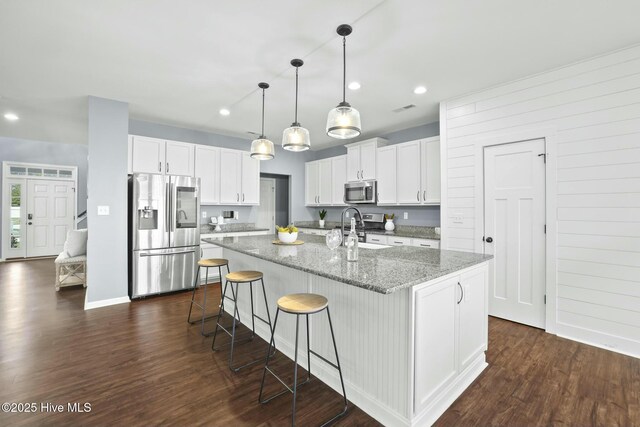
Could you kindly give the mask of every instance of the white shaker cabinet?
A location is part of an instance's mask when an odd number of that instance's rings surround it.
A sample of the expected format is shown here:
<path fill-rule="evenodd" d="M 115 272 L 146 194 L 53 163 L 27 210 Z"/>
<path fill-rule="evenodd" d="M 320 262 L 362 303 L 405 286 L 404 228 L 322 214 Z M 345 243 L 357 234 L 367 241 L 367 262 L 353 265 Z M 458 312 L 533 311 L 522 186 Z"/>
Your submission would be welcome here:
<path fill-rule="evenodd" d="M 387 140 L 380 138 L 374 138 L 369 140 L 347 145 L 347 181 L 353 181 L 375 179 L 377 176 L 376 169 L 377 149 L 385 145 Z"/>
<path fill-rule="evenodd" d="M 242 152 L 236 150 L 222 149 L 220 151 L 220 203 L 228 205 L 231 204 L 240 204 L 241 188 L 242 176 L 241 172 L 242 160 Z"/>
<path fill-rule="evenodd" d="M 166 141 L 165 148 L 165 174 L 171 175 L 194 176 L 194 161 L 195 145 L 187 143 L 172 141 Z"/>
<path fill-rule="evenodd" d="M 218 204 L 220 201 L 220 149 L 215 147 L 197 145 L 195 149 L 195 176 L 200 179 L 200 190 L 201 204 Z"/>
<path fill-rule="evenodd" d="M 378 204 L 382 205 L 387 204 L 397 204 L 397 194 L 396 177 L 397 173 L 396 168 L 396 145 L 378 148 L 377 159 L 377 193 Z"/>
<path fill-rule="evenodd" d="M 460 285 L 458 290 L 462 292 L 458 297 L 460 301 L 458 305 L 459 313 L 459 349 L 458 353 L 459 357 L 459 370 L 463 371 L 479 357 L 483 352 L 487 350 L 488 336 L 488 319 L 487 292 L 486 285 L 488 281 L 488 274 L 487 270 L 474 270 L 460 275 Z"/>
<path fill-rule="evenodd" d="M 421 204 L 421 141 L 414 141 L 397 145 L 397 151 L 397 202 L 402 205 Z"/>
<path fill-rule="evenodd" d="M 249 152 L 242 152 L 241 169 L 241 188 L 240 203 L 246 205 L 259 205 L 260 199 L 260 161 L 256 159 L 251 158 Z"/>
<path fill-rule="evenodd" d="M 317 206 L 319 203 L 319 164 L 317 161 L 305 163 L 305 206 Z"/>
<path fill-rule="evenodd" d="M 331 204 L 338 206 L 345 205 L 344 200 L 344 185 L 347 181 L 347 155 L 343 155 L 331 158 L 332 162 L 332 191 Z"/>
<path fill-rule="evenodd" d="M 165 172 L 165 141 L 159 139 L 137 136 L 132 136 L 131 149 L 131 173 L 146 173 L 161 174 Z"/>
<path fill-rule="evenodd" d="M 440 151 L 440 141 L 439 137 L 425 139 L 421 141 L 421 183 L 422 197 L 421 199 L 423 204 L 440 204 L 441 200 L 441 174 Z"/>
<path fill-rule="evenodd" d="M 332 162 L 331 158 L 329 158 L 318 161 L 318 205 L 332 205 L 332 195 L 333 191 L 332 184 Z"/>

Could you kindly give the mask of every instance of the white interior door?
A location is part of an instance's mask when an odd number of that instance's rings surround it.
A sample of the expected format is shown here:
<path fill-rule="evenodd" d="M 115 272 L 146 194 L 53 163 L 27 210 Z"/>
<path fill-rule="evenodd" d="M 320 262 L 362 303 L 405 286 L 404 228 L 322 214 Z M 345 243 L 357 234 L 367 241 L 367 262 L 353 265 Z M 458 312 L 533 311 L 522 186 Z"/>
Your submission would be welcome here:
<path fill-rule="evenodd" d="M 485 253 L 494 255 L 494 272 L 489 291 L 489 313 L 494 316 L 541 328 L 545 327 L 545 169 L 544 156 L 538 156 L 546 151 L 544 140 L 534 140 L 488 147 L 484 148 L 484 205 Z"/>
<path fill-rule="evenodd" d="M 257 228 L 266 228 L 275 233 L 275 180 L 271 178 L 260 178 L 260 200 L 261 202 L 258 208 L 258 215 Z M 278 224 L 285 227 L 288 224 Z"/>
<path fill-rule="evenodd" d="M 38 180 L 32 179 L 27 181 L 27 248 L 26 257 L 58 255 L 62 251 L 68 230 L 73 229 L 74 217 L 74 207 L 75 199 L 74 186 L 72 182 L 49 180 Z"/>

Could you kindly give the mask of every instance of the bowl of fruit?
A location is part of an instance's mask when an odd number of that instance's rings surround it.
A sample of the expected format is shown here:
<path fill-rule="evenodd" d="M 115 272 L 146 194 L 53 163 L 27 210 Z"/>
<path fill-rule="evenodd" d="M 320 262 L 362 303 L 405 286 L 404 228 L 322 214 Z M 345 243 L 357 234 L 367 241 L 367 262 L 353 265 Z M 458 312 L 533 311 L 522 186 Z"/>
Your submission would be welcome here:
<path fill-rule="evenodd" d="M 278 239 L 283 243 L 292 243 L 296 241 L 298 237 L 298 228 L 292 225 L 288 225 L 290 226 L 284 227 L 276 226 L 278 233 Z"/>

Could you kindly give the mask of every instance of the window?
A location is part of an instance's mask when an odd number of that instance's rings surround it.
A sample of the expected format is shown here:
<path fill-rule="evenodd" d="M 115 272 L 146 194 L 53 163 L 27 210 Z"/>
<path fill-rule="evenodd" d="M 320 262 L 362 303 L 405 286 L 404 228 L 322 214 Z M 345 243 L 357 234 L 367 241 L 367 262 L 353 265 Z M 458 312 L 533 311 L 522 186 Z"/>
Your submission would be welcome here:
<path fill-rule="evenodd" d="M 10 223 L 10 249 L 20 249 L 22 241 L 21 218 L 22 220 L 22 184 L 11 184 L 10 187 L 11 194 Z"/>

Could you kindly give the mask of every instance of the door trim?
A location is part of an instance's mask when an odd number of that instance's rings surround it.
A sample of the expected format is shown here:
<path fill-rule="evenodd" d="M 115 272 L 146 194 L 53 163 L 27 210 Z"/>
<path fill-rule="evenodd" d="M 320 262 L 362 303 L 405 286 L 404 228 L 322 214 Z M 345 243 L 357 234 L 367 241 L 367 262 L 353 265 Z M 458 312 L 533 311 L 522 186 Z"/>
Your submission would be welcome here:
<path fill-rule="evenodd" d="M 556 128 L 543 128 L 535 130 L 508 134 L 484 139 L 475 145 L 475 183 L 474 196 L 475 200 L 474 247 L 474 252 L 483 253 L 484 249 L 482 241 L 484 230 L 484 147 L 521 142 L 538 139 L 544 139 L 546 148 L 545 187 L 545 220 L 547 227 L 545 243 L 545 291 L 546 295 L 545 320 L 545 332 L 556 334 L 557 306 L 556 302 L 557 294 L 557 263 L 556 259 L 557 249 L 557 180 L 556 163 L 557 153 Z M 490 274 L 493 274 L 494 263 L 491 263 Z"/>
<path fill-rule="evenodd" d="M 268 177 L 259 177 L 259 186 L 258 190 L 260 193 L 261 189 L 262 181 L 269 181 L 273 187 L 274 190 L 271 197 L 272 200 L 274 224 L 272 224 L 270 230 L 275 233 L 275 227 L 276 205 L 276 179 Z M 259 206 L 258 211 L 258 220 L 260 215 L 259 210 L 262 205 L 262 199 Z M 288 224 L 282 225 L 286 227 Z"/>
<path fill-rule="evenodd" d="M 2 219 L 0 241 L 0 247 L 2 251 L 2 256 L 0 260 L 4 261 L 10 251 L 9 245 L 10 239 L 2 237 L 9 236 L 9 226 L 6 220 L 8 217 L 10 204 L 5 202 L 9 196 L 7 193 L 7 183 L 9 180 L 22 184 L 25 190 L 24 197 L 25 208 L 28 196 L 27 191 L 27 184 L 29 180 L 47 180 L 73 182 L 74 186 L 73 228 L 77 228 L 76 217 L 77 219 L 78 193 L 78 166 L 46 164 L 6 161 L 2 161 L 2 186 L 1 191 L 2 211 L 0 216 Z M 72 170 L 72 178 L 59 177 L 17 176 L 10 174 L 10 166 L 17 166 L 39 168 L 62 168 Z M 26 245 L 26 233 L 22 256 L 15 258 L 27 258 Z M 24 227 L 26 222 L 26 216 L 23 215 L 21 227 Z"/>

